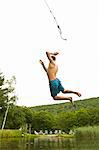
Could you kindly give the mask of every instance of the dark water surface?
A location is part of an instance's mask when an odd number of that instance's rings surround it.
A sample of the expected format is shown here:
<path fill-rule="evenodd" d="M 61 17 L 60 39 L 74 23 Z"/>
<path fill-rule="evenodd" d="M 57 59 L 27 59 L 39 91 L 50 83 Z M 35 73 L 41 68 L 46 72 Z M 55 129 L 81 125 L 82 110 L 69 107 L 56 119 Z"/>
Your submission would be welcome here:
<path fill-rule="evenodd" d="M 54 137 L 40 137 L 38 138 L 34 138 L 28 139 L 30 138 L 26 139 L 25 138 L 17 139 L 0 139 L 0 150 L 99 150 L 99 139 L 93 139 L 95 140 L 90 139 L 85 140 L 72 138 L 66 139 L 68 138 Z"/>

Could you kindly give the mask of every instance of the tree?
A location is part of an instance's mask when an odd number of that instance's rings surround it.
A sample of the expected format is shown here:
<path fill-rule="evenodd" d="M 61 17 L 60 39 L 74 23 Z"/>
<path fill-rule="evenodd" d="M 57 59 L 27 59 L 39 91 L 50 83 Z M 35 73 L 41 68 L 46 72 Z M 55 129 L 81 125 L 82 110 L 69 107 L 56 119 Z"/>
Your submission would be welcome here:
<path fill-rule="evenodd" d="M 0 75 L 0 107 L 2 107 L 2 108 L 8 105 L 9 102 L 10 104 L 15 102 L 17 99 L 17 98 L 14 93 L 15 91 L 15 87 L 14 87 L 16 83 L 16 80 L 15 76 L 11 76 L 13 77 L 9 80 L 5 80 L 5 78 L 3 74 L 1 72 Z"/>
<path fill-rule="evenodd" d="M 21 127 L 25 125 L 26 119 L 25 117 L 24 108 L 19 106 L 15 106 L 13 105 L 9 110 L 9 111 L 6 123 L 5 128 L 15 129 L 19 129 Z"/>
<path fill-rule="evenodd" d="M 26 122 L 27 124 L 31 124 L 33 121 L 34 116 L 34 112 L 30 109 L 27 107 L 23 107 L 23 111 L 25 115 Z"/>
<path fill-rule="evenodd" d="M 3 74 L 3 73 L 0 72 L 0 109 L 1 107 L 0 112 L 0 127 L 2 124 L 4 115 L 7 109 L 8 105 L 14 104 L 17 98 L 15 95 L 14 90 L 15 92 L 15 87 L 14 87 L 16 83 L 16 79 L 15 76 L 11 76 L 13 77 L 9 80 L 5 80 L 5 78 Z M 6 121 L 6 118 L 5 119 Z"/>
<path fill-rule="evenodd" d="M 79 127 L 83 126 L 87 126 L 91 124 L 89 124 L 90 122 L 90 117 L 88 113 L 88 110 L 86 109 L 81 109 L 77 111 L 76 111 L 77 125 Z"/>
<path fill-rule="evenodd" d="M 2 108 L 6 105 L 6 101 L 8 98 L 7 94 L 6 94 L 8 90 L 7 88 L 3 88 L 5 79 L 3 75 L 2 74 L 1 72 L 0 75 L 0 107 Z"/>
<path fill-rule="evenodd" d="M 89 118 L 89 125 L 93 126 L 94 125 L 99 125 L 99 108 L 94 108 L 96 109 L 90 109 L 88 110 Z"/>
<path fill-rule="evenodd" d="M 38 111 L 40 112 L 36 112 L 34 118 L 34 120 L 32 124 L 33 129 L 38 131 L 41 130 L 51 130 L 53 128 L 54 122 L 54 118 L 52 114 L 46 111 Z"/>
<path fill-rule="evenodd" d="M 58 117 L 57 118 L 57 125 L 58 129 L 60 129 L 68 133 L 70 130 L 71 129 L 73 129 L 76 125 L 76 116 L 74 112 L 68 112 L 64 113 L 60 113 Z"/>

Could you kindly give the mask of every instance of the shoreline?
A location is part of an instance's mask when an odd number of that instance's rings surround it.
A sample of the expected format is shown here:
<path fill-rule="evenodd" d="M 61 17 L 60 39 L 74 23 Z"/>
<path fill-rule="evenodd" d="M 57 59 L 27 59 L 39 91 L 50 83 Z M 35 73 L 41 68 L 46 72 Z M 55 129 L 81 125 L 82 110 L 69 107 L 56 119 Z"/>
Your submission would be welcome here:
<path fill-rule="evenodd" d="M 0 130 L 0 139 L 7 138 L 5 139 L 10 138 L 39 138 L 37 137 L 42 138 L 46 138 L 50 137 L 48 138 L 55 137 L 59 137 L 68 138 L 72 138 L 76 136 L 73 134 L 41 134 L 43 135 L 39 134 L 38 135 L 34 134 L 22 133 L 23 132 L 19 130 L 15 130 L 5 129 L 7 130 L 2 130 L 4 131 Z"/>

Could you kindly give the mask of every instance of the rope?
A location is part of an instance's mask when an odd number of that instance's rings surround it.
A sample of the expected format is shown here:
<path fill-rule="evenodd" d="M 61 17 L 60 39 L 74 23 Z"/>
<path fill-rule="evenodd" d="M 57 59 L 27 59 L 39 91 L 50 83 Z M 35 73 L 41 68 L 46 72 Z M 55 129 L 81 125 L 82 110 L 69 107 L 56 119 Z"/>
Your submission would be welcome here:
<path fill-rule="evenodd" d="M 56 18 L 53 13 L 48 4 L 46 0 L 44 0 L 44 1 L 50 12 L 53 17 L 58 29 L 60 36 L 62 40 L 68 40 L 64 38 L 62 36 L 62 32 L 60 27 L 56 19 Z"/>

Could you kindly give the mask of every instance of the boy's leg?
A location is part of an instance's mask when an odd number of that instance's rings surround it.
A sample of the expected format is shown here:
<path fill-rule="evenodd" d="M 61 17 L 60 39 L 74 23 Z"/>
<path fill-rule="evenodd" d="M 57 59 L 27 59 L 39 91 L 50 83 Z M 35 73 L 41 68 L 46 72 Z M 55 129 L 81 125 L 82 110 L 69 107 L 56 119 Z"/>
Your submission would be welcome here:
<path fill-rule="evenodd" d="M 80 98 L 81 94 L 78 92 L 76 92 L 69 90 L 64 90 L 63 93 L 72 93 L 78 95 Z"/>
<path fill-rule="evenodd" d="M 72 99 L 72 97 L 66 97 L 60 96 L 56 96 L 52 98 L 55 100 L 69 100 L 73 105 L 74 103 Z"/>

